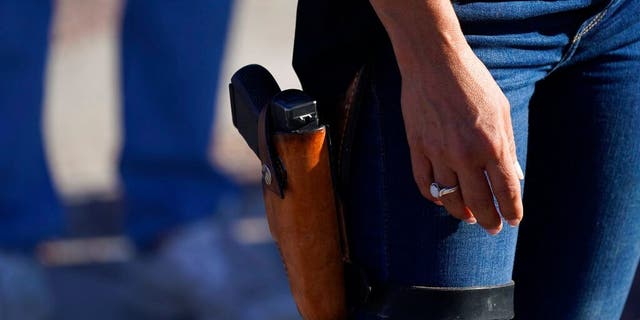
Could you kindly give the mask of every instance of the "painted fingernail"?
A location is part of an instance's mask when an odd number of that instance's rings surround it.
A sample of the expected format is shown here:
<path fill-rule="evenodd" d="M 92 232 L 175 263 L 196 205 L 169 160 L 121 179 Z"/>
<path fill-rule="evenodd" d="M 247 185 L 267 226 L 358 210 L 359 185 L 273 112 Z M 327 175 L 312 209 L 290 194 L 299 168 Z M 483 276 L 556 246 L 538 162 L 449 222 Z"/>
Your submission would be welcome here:
<path fill-rule="evenodd" d="M 524 173 L 522 169 L 521 165 L 520 165 L 518 160 L 516 160 L 515 162 L 515 166 L 517 177 L 518 175 L 519 180 L 524 180 Z"/>
<path fill-rule="evenodd" d="M 466 222 L 468 224 L 472 225 L 477 223 L 477 222 L 476 218 L 472 216 L 473 217 L 470 217 L 464 220 L 464 222 Z"/>
<path fill-rule="evenodd" d="M 513 219 L 507 220 L 507 223 L 512 227 L 517 227 L 520 223 L 521 220 L 516 218 L 517 219 Z"/>

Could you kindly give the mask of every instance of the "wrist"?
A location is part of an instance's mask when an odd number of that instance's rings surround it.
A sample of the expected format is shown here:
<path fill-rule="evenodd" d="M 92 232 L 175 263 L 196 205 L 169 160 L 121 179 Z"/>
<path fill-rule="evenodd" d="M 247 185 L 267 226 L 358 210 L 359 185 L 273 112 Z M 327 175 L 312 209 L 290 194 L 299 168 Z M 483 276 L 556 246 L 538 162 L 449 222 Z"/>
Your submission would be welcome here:
<path fill-rule="evenodd" d="M 403 76 L 412 71 L 445 67 L 452 63 L 466 57 L 471 50 L 466 41 L 452 6 L 448 0 L 432 0 L 428 1 L 420 0 L 409 0 L 398 3 L 397 0 L 371 0 L 372 5 L 384 26 L 391 40 L 399 67 Z"/>

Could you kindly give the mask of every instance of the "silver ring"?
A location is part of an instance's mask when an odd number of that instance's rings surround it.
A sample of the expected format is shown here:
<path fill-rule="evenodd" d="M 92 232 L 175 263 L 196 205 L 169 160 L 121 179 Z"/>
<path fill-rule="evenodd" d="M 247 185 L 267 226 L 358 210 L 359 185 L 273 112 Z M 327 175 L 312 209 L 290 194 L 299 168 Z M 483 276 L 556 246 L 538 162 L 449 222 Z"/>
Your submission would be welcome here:
<path fill-rule="evenodd" d="M 438 199 L 446 195 L 457 191 L 460 188 L 456 185 L 457 186 L 447 187 L 443 186 L 437 183 L 432 183 L 430 186 L 430 192 L 433 197 L 437 199 Z"/>

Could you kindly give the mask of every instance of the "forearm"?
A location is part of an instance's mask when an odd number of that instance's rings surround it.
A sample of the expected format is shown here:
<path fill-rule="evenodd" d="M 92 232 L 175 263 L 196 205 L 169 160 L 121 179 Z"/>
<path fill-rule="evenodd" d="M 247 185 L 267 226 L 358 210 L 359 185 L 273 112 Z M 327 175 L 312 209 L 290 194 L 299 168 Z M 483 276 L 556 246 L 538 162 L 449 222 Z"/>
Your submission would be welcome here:
<path fill-rule="evenodd" d="M 369 0 L 385 28 L 391 40 L 401 72 L 405 76 L 412 69 L 430 67 L 441 67 L 445 65 L 455 64 L 455 60 L 468 55 L 471 51 L 464 37 L 459 23 L 452 6 L 449 0 Z"/>

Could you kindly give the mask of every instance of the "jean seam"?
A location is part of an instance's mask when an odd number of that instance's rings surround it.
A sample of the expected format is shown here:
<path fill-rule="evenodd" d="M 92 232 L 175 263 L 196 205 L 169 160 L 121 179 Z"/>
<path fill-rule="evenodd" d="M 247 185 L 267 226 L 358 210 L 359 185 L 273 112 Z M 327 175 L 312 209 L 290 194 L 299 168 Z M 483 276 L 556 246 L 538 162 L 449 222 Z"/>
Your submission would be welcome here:
<path fill-rule="evenodd" d="M 385 279 L 389 277 L 391 267 L 389 247 L 389 207 L 387 199 L 385 195 L 387 194 L 387 187 L 385 174 L 386 156 L 383 130 L 381 118 L 382 114 L 381 109 L 380 99 L 378 95 L 375 77 L 371 81 L 371 90 L 373 98 L 372 104 L 376 106 L 375 113 L 376 111 L 376 128 L 379 130 L 376 133 L 380 139 L 380 145 L 379 149 L 380 163 L 379 173 L 381 180 L 381 211 L 383 215 L 383 232 L 382 232 L 384 272 L 383 276 Z"/>
<path fill-rule="evenodd" d="M 603 21 L 607 14 L 614 5 L 619 3 L 619 0 L 611 0 L 605 7 L 596 14 L 591 17 L 583 22 L 579 29 L 573 37 L 569 45 L 569 49 L 567 51 L 561 58 L 558 62 L 547 74 L 547 76 L 551 75 L 555 71 L 563 66 L 572 58 L 580 43 L 584 36 L 585 36 Z"/>

